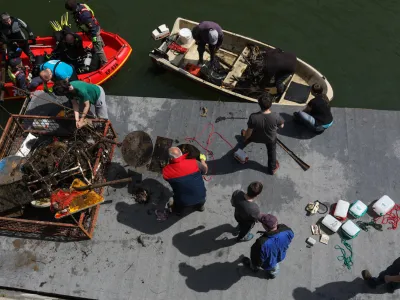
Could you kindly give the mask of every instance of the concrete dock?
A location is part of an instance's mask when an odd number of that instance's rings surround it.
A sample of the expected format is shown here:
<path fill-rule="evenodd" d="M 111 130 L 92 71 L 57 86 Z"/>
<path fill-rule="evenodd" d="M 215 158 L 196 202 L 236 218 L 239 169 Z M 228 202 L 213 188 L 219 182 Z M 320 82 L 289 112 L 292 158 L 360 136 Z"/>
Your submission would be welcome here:
<path fill-rule="evenodd" d="M 334 125 L 321 135 L 313 135 L 293 123 L 291 115 L 296 108 L 285 106 L 272 106 L 286 121 L 284 129 L 279 132 L 281 141 L 312 167 L 304 172 L 287 153 L 277 146 L 277 157 L 281 166 L 276 176 L 266 175 L 267 156 L 265 146 L 258 144 L 249 145 L 246 150 L 250 157 L 250 162 L 242 166 L 233 159 L 230 146 L 216 135 L 209 148 L 214 154 L 214 160 L 209 158 L 211 180 L 206 182 L 207 192 L 206 211 L 194 212 L 182 218 L 173 216 L 164 222 L 157 222 L 152 209 L 163 206 L 171 194 L 169 186 L 158 173 L 149 172 L 143 168 L 134 170 L 123 161 L 120 151 L 116 152 L 110 173 L 133 174 L 151 191 L 151 203 L 146 205 L 135 204 L 130 191 L 130 186 L 108 187 L 105 193 L 106 204 L 102 205 L 93 240 L 78 242 L 47 241 L 17 237 L 1 237 L 0 268 L 0 286 L 92 299 L 116 300 L 161 299 L 258 299 L 301 300 L 400 299 L 400 290 L 390 295 L 383 286 L 373 291 L 366 287 L 360 275 L 362 269 L 368 268 L 375 276 L 399 257 L 399 230 L 388 230 L 388 224 L 381 233 L 372 228 L 349 242 L 353 246 L 354 264 L 350 271 L 337 258 L 342 253 L 333 247 L 341 244 L 339 234 L 331 234 L 328 246 L 318 242 L 313 248 L 307 248 L 305 241 L 311 235 L 310 226 L 318 221 L 323 215 L 306 216 L 305 207 L 308 202 L 318 200 L 332 205 L 341 198 L 351 202 L 359 199 L 368 204 L 386 194 L 400 204 L 400 112 L 357 109 L 333 108 Z M 131 131 L 142 130 L 150 134 L 154 142 L 158 136 L 172 138 L 176 144 L 185 142 L 185 138 L 197 136 L 200 143 L 205 144 L 211 129 L 206 127 L 209 123 L 232 145 L 236 144 L 235 136 L 245 127 L 249 114 L 259 110 L 257 104 L 107 96 L 109 115 L 120 141 Z M 256 180 L 264 183 L 264 190 L 257 200 L 263 212 L 275 214 L 280 222 L 292 228 L 295 236 L 277 278 L 273 280 L 265 279 L 262 272 L 253 273 L 241 264 L 241 255 L 250 255 L 250 248 L 254 241 L 236 243 L 230 232 L 236 224 L 230 200 L 233 190 L 246 188 L 249 183 Z M 209 109 L 206 117 L 199 116 L 201 107 Z M 256 223 L 254 234 L 263 227 Z M 366 215 L 361 220 L 370 221 L 371 217 Z"/>

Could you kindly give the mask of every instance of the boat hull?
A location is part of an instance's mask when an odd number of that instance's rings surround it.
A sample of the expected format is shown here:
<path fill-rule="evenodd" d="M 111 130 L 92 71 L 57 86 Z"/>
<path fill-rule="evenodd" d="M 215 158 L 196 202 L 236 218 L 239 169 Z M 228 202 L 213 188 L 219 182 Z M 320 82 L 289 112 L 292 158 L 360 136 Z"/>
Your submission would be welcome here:
<path fill-rule="evenodd" d="M 104 49 L 108 60 L 106 64 L 99 69 L 93 72 L 78 75 L 79 80 L 94 84 L 100 85 L 108 80 L 118 72 L 120 68 L 124 65 L 131 54 L 132 50 L 131 46 L 122 38 L 116 34 L 101 30 L 101 35 L 106 45 Z M 37 37 L 36 41 L 36 45 L 31 45 L 31 49 L 35 56 L 38 55 L 45 55 L 45 53 L 51 53 L 55 45 L 55 39 L 52 37 Z M 4 99 L 9 100 L 25 98 L 26 96 L 23 92 L 14 88 L 12 82 L 5 82 L 5 94 Z M 92 43 L 86 36 L 79 32 L 82 38 L 84 47 L 92 47 Z M 21 56 L 24 65 L 28 64 L 28 58 L 23 52 Z M 43 90 L 43 85 L 39 85 L 36 90 Z M 50 87 L 53 84 L 49 84 Z"/>
<path fill-rule="evenodd" d="M 189 48 L 187 54 L 177 54 L 167 49 L 167 43 L 165 40 L 160 47 L 150 52 L 149 56 L 156 65 L 165 69 L 182 75 L 192 80 L 229 96 L 233 96 L 241 100 L 246 101 L 257 102 L 257 99 L 245 95 L 234 91 L 234 89 L 227 85 L 217 85 L 210 82 L 185 70 L 186 63 L 194 64 L 198 62 L 197 45 L 193 43 L 181 46 Z M 222 61 L 230 61 L 233 66 L 241 65 L 243 75 L 245 61 L 239 61 L 245 52 L 248 45 L 253 45 L 262 48 L 266 48 L 275 49 L 275 47 L 247 37 L 224 30 L 224 41 L 218 53 L 224 54 Z M 302 60 L 297 57 L 296 70 L 287 85 L 288 86 L 293 82 L 303 85 L 310 86 L 317 83 L 324 87 L 327 96 L 330 101 L 333 99 L 333 91 L 332 87 L 324 75 Z M 185 28 L 191 29 L 199 23 L 181 18 L 177 18 L 171 31 L 171 36 L 177 35 L 180 29 Z M 274 104 L 303 106 L 314 97 L 310 94 L 306 95 L 307 101 L 299 103 L 285 99 L 287 89 L 277 100 Z M 160 55 L 159 52 L 165 52 L 167 55 Z M 205 53 L 205 60 L 206 59 L 207 53 Z"/>

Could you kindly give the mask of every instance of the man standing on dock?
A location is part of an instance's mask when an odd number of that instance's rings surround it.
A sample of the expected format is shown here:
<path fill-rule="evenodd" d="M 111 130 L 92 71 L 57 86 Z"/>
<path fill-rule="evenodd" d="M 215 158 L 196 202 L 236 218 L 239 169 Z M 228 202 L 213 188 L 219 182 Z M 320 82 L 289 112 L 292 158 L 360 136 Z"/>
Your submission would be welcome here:
<path fill-rule="evenodd" d="M 260 268 L 266 271 L 269 279 L 275 278 L 278 274 L 280 270 L 279 263 L 285 259 L 287 251 L 291 242 L 294 237 L 293 231 L 287 226 L 283 224 L 278 224 L 278 221 L 276 217 L 270 214 L 261 214 L 259 220 L 266 231 L 262 236 L 258 238 L 251 248 L 251 258 L 244 258 L 243 260 L 244 264 L 248 265 L 253 271 L 258 271 Z"/>
<path fill-rule="evenodd" d="M 203 21 L 193 28 L 192 33 L 193 38 L 197 41 L 197 48 L 199 55 L 199 59 L 198 64 L 203 64 L 203 58 L 206 44 L 208 44 L 212 63 L 214 60 L 216 51 L 219 49 L 222 44 L 223 40 L 223 32 L 221 27 L 217 23 L 210 21 Z"/>
<path fill-rule="evenodd" d="M 381 272 L 378 277 L 373 277 L 368 270 L 362 270 L 362 276 L 365 281 L 369 287 L 374 289 L 379 286 L 385 284 L 389 293 L 394 293 L 394 291 L 400 287 L 400 256 L 385 270 Z"/>
<path fill-rule="evenodd" d="M 206 190 L 202 176 L 202 174 L 206 174 L 208 170 L 208 167 L 205 161 L 206 159 L 202 153 L 200 156 L 200 162 L 195 159 L 186 159 L 189 153 L 183 154 L 181 150 L 177 147 L 171 147 L 168 151 L 170 159 L 170 163 L 164 167 L 162 171 L 164 179 L 171 185 L 173 192 L 173 203 L 169 203 L 173 211 L 178 215 L 180 215 L 185 207 L 193 207 L 200 211 L 204 211 L 204 206 L 206 199 Z"/>
<path fill-rule="evenodd" d="M 242 136 L 244 137 L 244 141 L 240 148 L 243 149 L 250 143 L 262 143 L 266 145 L 268 156 L 268 170 L 271 175 L 274 175 L 277 171 L 279 167 L 279 163 L 276 159 L 276 151 L 277 131 L 278 127 L 283 128 L 284 126 L 284 120 L 276 113 L 271 112 L 272 98 L 270 94 L 266 93 L 259 98 L 258 101 L 261 111 L 256 113 L 251 114 L 248 120 L 248 129 L 241 132 Z"/>
<path fill-rule="evenodd" d="M 235 206 L 235 211 L 234 215 L 235 219 L 238 223 L 236 230 L 238 233 L 237 241 L 250 241 L 254 236 L 250 231 L 258 220 L 260 214 L 260 210 L 258 205 L 254 202 L 256 197 L 262 192 L 263 186 L 261 182 L 252 182 L 247 189 L 247 193 L 240 190 L 236 190 L 233 194 L 231 199 L 231 203 L 234 208 Z"/>

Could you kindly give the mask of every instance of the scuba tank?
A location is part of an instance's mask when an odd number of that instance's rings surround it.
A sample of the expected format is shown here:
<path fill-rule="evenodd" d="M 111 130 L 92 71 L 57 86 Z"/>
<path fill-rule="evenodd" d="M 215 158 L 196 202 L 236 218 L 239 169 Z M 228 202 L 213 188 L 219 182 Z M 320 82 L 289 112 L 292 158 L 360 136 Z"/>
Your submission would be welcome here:
<path fill-rule="evenodd" d="M 92 59 L 92 53 L 90 52 L 89 51 L 86 55 L 86 56 L 84 60 L 84 68 L 88 71 L 89 71 Z"/>
<path fill-rule="evenodd" d="M 78 58 L 79 63 L 82 65 L 78 70 L 78 73 L 82 74 L 83 73 L 87 73 L 91 71 L 91 66 L 93 55 L 90 51 L 87 51 L 85 55 Z"/>

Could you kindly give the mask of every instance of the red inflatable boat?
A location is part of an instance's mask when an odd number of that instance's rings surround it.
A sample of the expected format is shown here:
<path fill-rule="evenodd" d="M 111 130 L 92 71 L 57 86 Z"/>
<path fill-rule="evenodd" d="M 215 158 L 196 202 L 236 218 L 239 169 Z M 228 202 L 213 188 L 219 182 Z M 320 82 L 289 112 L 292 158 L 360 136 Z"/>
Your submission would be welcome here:
<path fill-rule="evenodd" d="M 122 38 L 119 35 L 101 30 L 101 35 L 106 46 L 104 48 L 108 61 L 107 63 L 99 69 L 93 72 L 81 74 L 78 75 L 79 79 L 86 82 L 100 85 L 113 76 L 124 65 L 133 50 L 128 43 Z M 36 45 L 30 45 L 31 49 L 35 56 L 39 55 L 50 54 L 55 46 L 55 39 L 52 37 L 36 37 Z M 26 98 L 26 96 L 23 92 L 13 88 L 13 83 L 6 80 L 5 87 L 5 92 L 4 99 L 6 100 Z M 92 47 L 91 42 L 86 36 L 79 33 L 82 37 L 84 47 Z M 26 64 L 27 66 L 29 59 L 23 52 L 21 57 L 25 66 Z M 43 90 L 43 85 L 40 85 L 36 90 Z"/>

